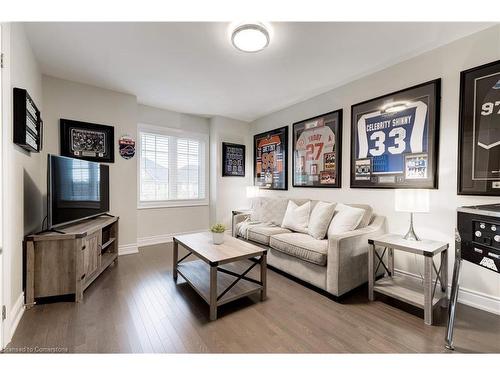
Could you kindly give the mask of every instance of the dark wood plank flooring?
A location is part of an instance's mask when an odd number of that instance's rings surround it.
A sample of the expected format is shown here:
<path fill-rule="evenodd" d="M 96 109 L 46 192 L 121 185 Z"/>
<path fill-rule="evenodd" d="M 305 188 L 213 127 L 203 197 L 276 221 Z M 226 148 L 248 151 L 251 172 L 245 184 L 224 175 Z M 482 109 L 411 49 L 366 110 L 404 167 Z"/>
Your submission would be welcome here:
<path fill-rule="evenodd" d="M 110 353 L 120 352 L 131 353 L 149 352 L 167 353 L 272 353 L 423 353 L 444 352 L 445 311 L 436 311 L 436 326 L 426 326 L 418 313 L 398 308 L 395 302 L 388 304 L 379 299 L 372 303 L 368 303 L 366 288 L 361 288 L 337 302 L 271 270 L 268 271 L 268 300 L 260 303 L 257 295 L 227 304 L 219 309 L 219 319 L 211 323 L 208 318 L 208 305 L 180 278 L 177 286 L 172 279 L 172 244 L 166 244 L 142 248 L 139 254 L 120 257 L 118 263 L 110 268 L 85 291 L 83 303 L 62 302 L 37 306 L 26 311 L 11 342 L 5 351 L 14 352 L 34 348 L 43 351 Z M 500 316 L 461 305 L 458 309 L 455 337 L 457 352 L 473 353 L 482 352 L 500 352 Z"/>

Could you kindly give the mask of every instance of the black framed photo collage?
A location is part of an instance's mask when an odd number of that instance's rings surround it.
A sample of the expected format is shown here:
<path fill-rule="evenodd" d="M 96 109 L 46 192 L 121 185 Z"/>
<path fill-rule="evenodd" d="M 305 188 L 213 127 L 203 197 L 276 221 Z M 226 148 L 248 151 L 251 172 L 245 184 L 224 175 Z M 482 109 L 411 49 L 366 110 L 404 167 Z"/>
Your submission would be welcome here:
<path fill-rule="evenodd" d="M 355 104 L 351 106 L 350 136 L 350 188 L 391 189 L 438 189 L 439 139 L 441 95 L 441 79 L 434 80 L 403 89 Z M 460 76 L 458 175 L 457 194 L 462 195 L 500 195 L 500 60 L 463 71 Z M 343 110 L 337 109 L 332 111 L 293 123 L 291 131 L 292 187 L 341 188 Z M 254 135 L 254 184 L 262 189 L 288 190 L 288 126 Z"/>

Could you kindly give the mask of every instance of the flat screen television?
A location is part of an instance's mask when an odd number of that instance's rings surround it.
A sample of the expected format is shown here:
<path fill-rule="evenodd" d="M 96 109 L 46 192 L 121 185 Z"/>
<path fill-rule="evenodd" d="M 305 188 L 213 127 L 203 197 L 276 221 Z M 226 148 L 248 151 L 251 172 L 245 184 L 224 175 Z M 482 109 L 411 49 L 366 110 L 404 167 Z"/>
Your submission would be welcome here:
<path fill-rule="evenodd" d="M 53 155 L 48 155 L 48 216 L 48 229 L 52 229 L 58 227 L 85 219 L 101 215 L 109 211 L 109 167 L 98 163 L 72 158 Z"/>

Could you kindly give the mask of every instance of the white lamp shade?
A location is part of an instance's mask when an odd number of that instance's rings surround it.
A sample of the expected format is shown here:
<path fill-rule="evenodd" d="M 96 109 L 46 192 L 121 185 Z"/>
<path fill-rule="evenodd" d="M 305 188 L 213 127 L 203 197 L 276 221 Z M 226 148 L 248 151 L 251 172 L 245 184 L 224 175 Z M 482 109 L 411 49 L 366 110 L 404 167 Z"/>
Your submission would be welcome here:
<path fill-rule="evenodd" d="M 259 187 L 257 186 L 247 186 L 246 189 L 246 194 L 247 198 L 255 198 L 259 196 Z"/>
<path fill-rule="evenodd" d="M 401 212 L 411 212 L 416 213 L 429 212 L 429 190 L 423 189 L 395 189 L 395 210 Z"/>

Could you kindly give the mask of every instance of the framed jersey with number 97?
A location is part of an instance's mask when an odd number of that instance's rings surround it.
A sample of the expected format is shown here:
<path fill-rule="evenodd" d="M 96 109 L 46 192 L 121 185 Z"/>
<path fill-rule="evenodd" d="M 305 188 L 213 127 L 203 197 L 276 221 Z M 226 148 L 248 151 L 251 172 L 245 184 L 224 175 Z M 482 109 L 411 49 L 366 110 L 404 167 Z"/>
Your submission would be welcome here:
<path fill-rule="evenodd" d="M 440 79 L 431 81 L 351 106 L 351 187 L 370 188 L 418 188 L 435 189 L 438 185 L 437 175 L 438 163 L 439 127 L 440 111 Z"/>
<path fill-rule="evenodd" d="M 481 195 L 500 196 L 500 60 L 461 72 L 460 93 L 459 152 L 458 173 L 458 194 L 465 195 Z"/>

